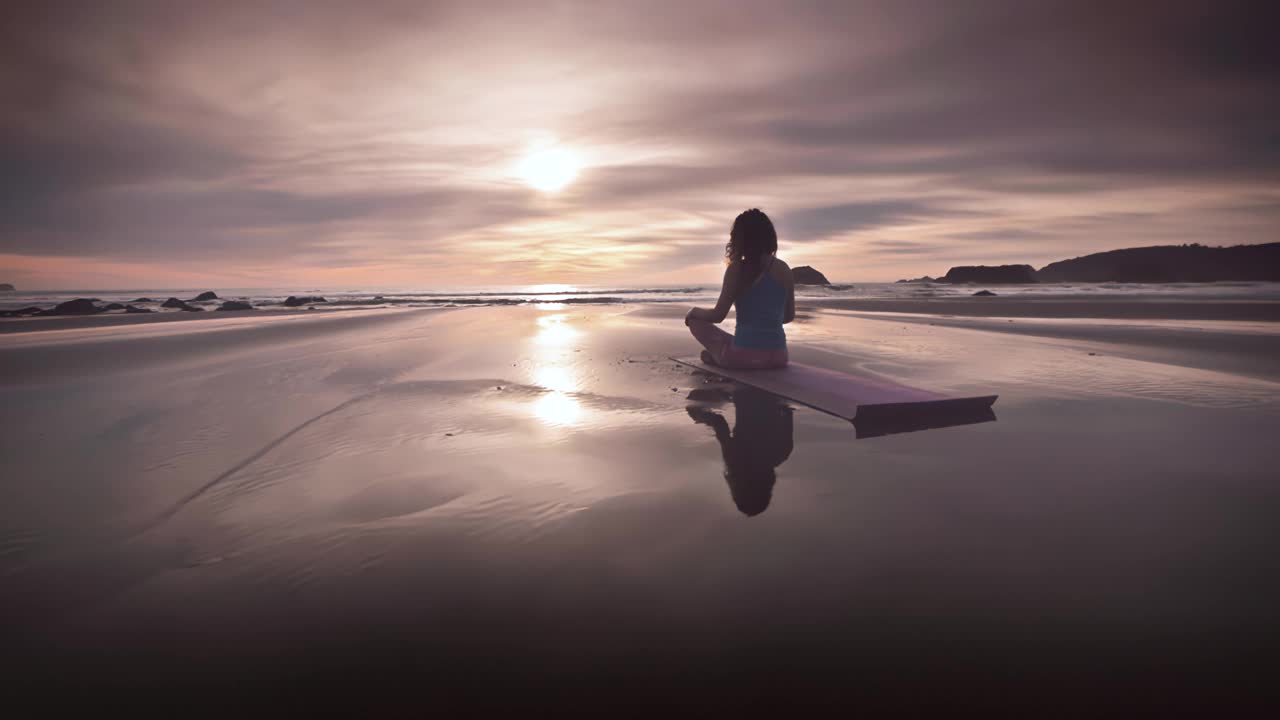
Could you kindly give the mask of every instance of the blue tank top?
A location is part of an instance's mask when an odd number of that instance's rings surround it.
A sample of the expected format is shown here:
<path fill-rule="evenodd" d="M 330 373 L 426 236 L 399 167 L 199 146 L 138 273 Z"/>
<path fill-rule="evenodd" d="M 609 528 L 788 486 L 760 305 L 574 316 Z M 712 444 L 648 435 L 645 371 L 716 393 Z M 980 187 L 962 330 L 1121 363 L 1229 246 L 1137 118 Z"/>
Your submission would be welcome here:
<path fill-rule="evenodd" d="M 736 301 L 737 312 L 735 333 L 733 343 L 739 347 L 753 349 L 780 349 L 786 347 L 786 338 L 782 322 L 787 300 L 787 290 L 766 269 L 759 281 L 740 295 Z"/>

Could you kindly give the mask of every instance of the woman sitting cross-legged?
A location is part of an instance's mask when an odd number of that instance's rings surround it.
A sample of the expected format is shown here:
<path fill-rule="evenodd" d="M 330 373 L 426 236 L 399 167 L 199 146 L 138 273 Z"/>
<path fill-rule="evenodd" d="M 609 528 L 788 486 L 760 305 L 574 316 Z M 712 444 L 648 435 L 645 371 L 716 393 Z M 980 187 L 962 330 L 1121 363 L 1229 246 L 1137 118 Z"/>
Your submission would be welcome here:
<path fill-rule="evenodd" d="M 726 248 L 728 262 L 719 298 L 713 309 L 693 308 L 684 319 L 694 337 L 707 349 L 701 353 L 703 362 L 727 368 L 756 369 L 784 367 L 788 361 L 784 325 L 795 318 L 794 280 L 789 266 L 775 256 L 777 249 L 777 234 L 771 221 L 761 210 L 753 208 L 742 213 L 735 219 Z M 715 326 L 725 319 L 730 307 L 736 305 L 736 331 L 732 335 Z"/>

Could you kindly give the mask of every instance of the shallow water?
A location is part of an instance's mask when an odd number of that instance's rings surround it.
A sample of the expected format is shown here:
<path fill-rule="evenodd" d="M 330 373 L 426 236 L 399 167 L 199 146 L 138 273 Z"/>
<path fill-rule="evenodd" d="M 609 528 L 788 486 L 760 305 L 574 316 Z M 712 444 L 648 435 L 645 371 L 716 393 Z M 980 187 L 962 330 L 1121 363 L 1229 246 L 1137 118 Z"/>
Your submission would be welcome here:
<path fill-rule="evenodd" d="M 1280 589 L 1269 569 L 1280 493 L 1273 481 L 1280 384 L 1268 380 L 1096 352 L 1097 344 L 815 313 L 790 328 L 794 358 L 951 393 L 999 392 L 995 422 L 858 440 L 849 423 L 695 374 L 665 358 L 691 349 L 677 321 L 630 309 L 546 306 L 397 313 L 368 323 L 322 318 L 269 342 L 251 328 L 221 330 L 216 343 L 197 340 L 202 324 L 115 341 L 99 333 L 55 369 L 32 365 L 41 347 L 0 344 L 0 354 L 29 368 L 30 382 L 10 375 L 0 387 L 6 479 L 0 489 L 5 636 L 64 684 L 118 688 L 161 677 L 175 687 L 214 688 L 232 676 L 241 688 L 269 692 L 278 678 L 263 670 L 287 661 L 294 682 L 368 684 L 390 695 L 425 686 L 485 699 L 488 687 L 549 688 L 568 681 L 582 693 L 635 685 L 693 690 L 725 707 L 804 687 L 800 701 L 837 700 L 852 682 L 910 699 L 919 684 L 947 695 L 1029 701 L 1067 677 L 1084 689 L 1115 695 L 1176 680 L 1200 698 L 1229 697 L 1253 676 L 1233 669 L 1258 650 L 1241 636 L 1266 637 Z M 125 352 L 137 362 L 98 363 L 94 346 Z"/>
<path fill-rule="evenodd" d="M 640 303 L 671 303 L 690 304 L 714 302 L 720 286 L 696 285 L 615 286 L 563 285 L 414 288 L 217 288 L 218 300 L 194 302 L 194 298 L 210 288 L 23 290 L 0 293 L 0 311 L 36 306 L 43 308 L 80 297 L 131 304 L 165 313 L 182 313 L 159 306 L 173 296 L 210 311 L 227 299 L 245 300 L 260 308 L 287 309 L 280 307 L 288 296 L 320 296 L 327 300 L 318 307 L 462 307 L 556 303 L 575 305 L 616 305 Z M 1099 300 L 1222 301 L 1280 301 L 1280 283 L 1226 281 L 1207 283 L 1043 283 L 997 286 L 998 295 L 1022 299 Z M 797 296 L 809 301 L 871 299 L 921 300 L 968 297 L 984 286 L 971 284 L 838 282 L 824 286 L 798 286 Z M 288 309 L 304 312 L 308 305 Z"/>

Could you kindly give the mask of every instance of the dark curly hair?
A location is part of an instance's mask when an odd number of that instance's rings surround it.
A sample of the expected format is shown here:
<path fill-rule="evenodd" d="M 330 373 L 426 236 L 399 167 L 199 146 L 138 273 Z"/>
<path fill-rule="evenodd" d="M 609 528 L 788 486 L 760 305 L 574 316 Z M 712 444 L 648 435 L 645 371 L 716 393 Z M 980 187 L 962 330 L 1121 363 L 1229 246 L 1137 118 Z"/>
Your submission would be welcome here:
<path fill-rule="evenodd" d="M 730 239 L 725 248 L 726 261 L 730 263 L 741 261 L 740 269 L 741 281 L 738 294 L 751 285 L 763 270 L 762 259 L 777 253 L 777 234 L 773 224 L 766 214 L 758 208 L 752 208 L 742 212 L 735 220 L 730 231 Z"/>

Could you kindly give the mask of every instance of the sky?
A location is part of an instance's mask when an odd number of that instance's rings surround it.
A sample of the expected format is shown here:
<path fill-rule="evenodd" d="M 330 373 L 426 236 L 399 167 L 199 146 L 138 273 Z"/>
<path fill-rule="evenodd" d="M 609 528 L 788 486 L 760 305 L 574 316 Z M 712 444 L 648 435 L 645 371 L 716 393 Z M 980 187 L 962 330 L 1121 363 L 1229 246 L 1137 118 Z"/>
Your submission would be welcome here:
<path fill-rule="evenodd" d="M 0 280 L 24 288 L 255 287 L 448 287 L 558 283 L 597 285 L 716 282 L 731 221 L 746 207 L 764 208 L 780 230 L 780 255 L 793 265 L 812 264 L 833 280 L 873 282 L 944 273 L 953 264 L 1046 263 L 1106 249 L 1157 244 L 1238 244 L 1280 240 L 1280 50 L 1271 25 L 1242 2 L 1125 1 L 797 2 L 654 0 L 647 2 L 325 2 L 113 2 L 5 2 L 0 21 Z M 546 159 L 572 180 L 557 191 L 544 189 Z"/>

